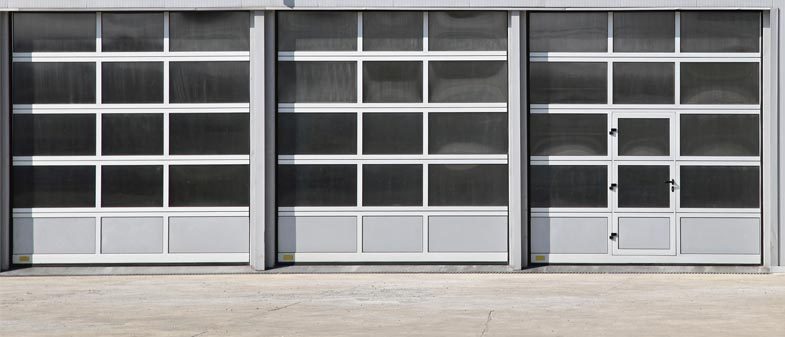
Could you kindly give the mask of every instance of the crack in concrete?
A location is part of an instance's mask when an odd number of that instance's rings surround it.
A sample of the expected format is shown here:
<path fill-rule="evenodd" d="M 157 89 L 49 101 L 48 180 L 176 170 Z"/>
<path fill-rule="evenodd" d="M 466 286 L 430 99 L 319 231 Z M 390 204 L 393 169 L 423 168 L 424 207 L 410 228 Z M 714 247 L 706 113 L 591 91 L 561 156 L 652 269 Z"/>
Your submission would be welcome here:
<path fill-rule="evenodd" d="M 199 333 L 191 336 L 191 337 L 195 337 L 200 336 L 208 332 L 208 330 L 206 330 L 204 331 Z"/>
<path fill-rule="evenodd" d="M 490 323 L 492 319 L 492 315 L 494 311 L 495 310 L 490 310 L 484 323 L 482 331 L 480 337 L 484 337 L 489 327 L 489 323 Z"/>
<path fill-rule="evenodd" d="M 272 312 L 284 309 L 304 302 L 301 301 L 299 302 L 297 302 L 282 306 L 273 308 L 274 309 L 268 310 L 268 312 Z"/>

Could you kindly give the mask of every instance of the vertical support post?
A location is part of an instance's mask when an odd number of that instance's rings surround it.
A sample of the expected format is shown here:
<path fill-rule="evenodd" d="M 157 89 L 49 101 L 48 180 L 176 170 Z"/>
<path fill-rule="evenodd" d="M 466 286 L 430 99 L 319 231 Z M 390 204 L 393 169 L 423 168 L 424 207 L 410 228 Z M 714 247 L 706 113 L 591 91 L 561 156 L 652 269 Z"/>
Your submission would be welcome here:
<path fill-rule="evenodd" d="M 525 119 L 524 112 L 521 103 L 524 96 L 521 89 L 522 81 L 522 53 L 526 50 L 521 48 L 522 35 L 521 24 L 521 11 L 510 11 L 508 17 L 508 49 L 507 53 L 508 65 L 508 126 L 509 134 L 508 159 L 509 181 L 509 202 L 508 206 L 509 230 L 508 234 L 509 266 L 513 269 L 522 269 L 526 264 L 528 252 L 527 245 L 525 218 L 526 211 L 525 192 L 523 180 L 525 169 L 522 165 L 526 150 L 522 135 L 525 129 L 520 128 L 522 119 Z"/>
<path fill-rule="evenodd" d="M 265 11 L 264 39 L 265 67 L 264 80 L 266 84 L 264 94 L 264 109 L 265 129 L 264 146 L 259 148 L 264 150 L 264 176 L 265 210 L 264 217 L 266 225 L 264 234 L 265 246 L 265 264 L 267 268 L 273 268 L 277 260 L 276 247 L 277 236 L 276 232 L 277 228 L 276 187 L 276 169 L 277 165 L 276 142 L 276 117 L 277 111 L 276 88 L 276 69 L 277 59 L 276 36 L 276 11 Z"/>
<path fill-rule="evenodd" d="M 781 131 L 778 109 L 778 76 L 771 76 L 779 73 L 778 64 L 778 10 L 774 9 L 770 11 L 763 11 L 762 22 L 763 29 L 761 42 L 762 60 L 762 123 L 763 127 L 762 178 L 763 197 L 762 210 L 763 236 L 762 247 L 763 263 L 764 267 L 775 266 L 780 263 L 779 240 L 779 227 L 780 223 L 779 196 L 781 188 L 779 177 L 779 155 L 781 150 L 779 135 Z"/>
<path fill-rule="evenodd" d="M 268 186 L 265 184 L 266 168 L 265 116 L 266 104 L 265 95 L 266 89 L 265 54 L 265 13 L 261 11 L 252 11 L 251 16 L 250 49 L 250 145 L 250 200 L 249 204 L 250 216 L 249 241 L 250 263 L 251 267 L 256 270 L 264 270 L 266 266 L 266 242 L 265 238 L 266 212 L 266 190 Z"/>
<path fill-rule="evenodd" d="M 10 143 L 10 108 L 11 104 L 10 99 L 10 45 L 9 12 L 0 13 L 0 271 L 8 270 L 10 268 L 11 254 L 11 236 L 10 193 L 10 168 L 11 164 Z"/>

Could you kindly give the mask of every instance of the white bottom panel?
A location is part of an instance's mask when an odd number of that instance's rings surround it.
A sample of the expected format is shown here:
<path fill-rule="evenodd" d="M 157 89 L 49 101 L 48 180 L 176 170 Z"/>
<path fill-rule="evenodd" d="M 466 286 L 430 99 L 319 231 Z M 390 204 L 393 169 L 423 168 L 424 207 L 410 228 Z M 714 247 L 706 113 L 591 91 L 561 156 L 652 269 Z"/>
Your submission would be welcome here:
<path fill-rule="evenodd" d="M 673 256 L 625 256 L 603 255 L 569 254 L 532 254 L 531 261 L 537 264 L 541 263 L 560 264 L 723 264 L 738 265 L 742 264 L 757 265 L 761 265 L 761 258 L 757 255 L 700 255 L 696 254 Z"/>
<path fill-rule="evenodd" d="M 22 255 L 12 255 L 13 264 L 106 264 L 157 263 L 249 263 L 249 253 L 243 253 L 200 254 L 44 254 Z"/>
<path fill-rule="evenodd" d="M 405 262 L 409 263 L 414 262 L 430 263 L 451 262 L 472 263 L 507 262 L 508 257 L 506 252 L 502 253 L 282 253 L 278 254 L 278 261 L 287 263 L 296 262 L 317 262 L 354 263 L 395 262 Z"/>

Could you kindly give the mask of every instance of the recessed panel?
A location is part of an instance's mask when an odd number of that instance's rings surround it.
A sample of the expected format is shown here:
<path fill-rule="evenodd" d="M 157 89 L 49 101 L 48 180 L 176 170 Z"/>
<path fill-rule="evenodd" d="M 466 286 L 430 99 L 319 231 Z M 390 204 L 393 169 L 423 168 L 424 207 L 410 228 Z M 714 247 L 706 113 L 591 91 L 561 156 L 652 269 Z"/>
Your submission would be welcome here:
<path fill-rule="evenodd" d="M 659 218 L 655 217 L 648 218 L 640 217 L 620 217 L 618 220 L 618 249 L 625 249 L 650 250 L 667 250 L 671 248 L 671 222 L 670 218 L 666 217 Z"/>
<path fill-rule="evenodd" d="M 357 251 L 357 217 L 278 217 L 278 252 L 289 253 L 352 253 Z"/>
<path fill-rule="evenodd" d="M 163 252 L 163 218 L 159 217 L 103 217 L 101 220 L 101 253 L 106 254 L 155 254 Z"/>
<path fill-rule="evenodd" d="M 249 253 L 249 217 L 169 217 L 169 253 Z"/>
<path fill-rule="evenodd" d="M 761 254 L 761 236 L 760 218 L 727 218 L 709 217 L 701 218 L 681 218 L 681 254 Z"/>
<path fill-rule="evenodd" d="M 428 232 L 429 252 L 507 252 L 507 217 L 502 216 L 496 217 L 470 216 L 429 216 Z"/>
<path fill-rule="evenodd" d="M 422 252 L 423 236 L 423 218 L 418 216 L 366 216 L 362 218 L 363 224 L 363 252 L 371 252 L 378 253 L 382 252 L 393 253 Z"/>
<path fill-rule="evenodd" d="M 93 254 L 97 251 L 95 245 L 96 241 L 95 218 L 13 218 L 13 254 Z"/>
<path fill-rule="evenodd" d="M 608 218 L 604 217 L 591 218 L 569 217 L 531 217 L 531 252 L 535 254 L 608 254 Z"/>

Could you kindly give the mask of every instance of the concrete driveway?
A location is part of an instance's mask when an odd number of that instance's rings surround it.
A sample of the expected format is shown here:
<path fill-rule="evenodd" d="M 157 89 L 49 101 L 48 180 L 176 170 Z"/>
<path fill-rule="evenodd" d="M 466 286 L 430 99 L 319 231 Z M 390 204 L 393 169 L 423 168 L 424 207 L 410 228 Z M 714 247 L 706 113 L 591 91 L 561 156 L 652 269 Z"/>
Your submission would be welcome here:
<path fill-rule="evenodd" d="M 198 275 L 28 277 L 0 277 L 0 336 L 331 336 L 614 336 L 618 337 L 639 336 L 785 336 L 785 274 L 765 275 L 696 274 L 298 274 L 259 274 L 255 275 Z"/>

